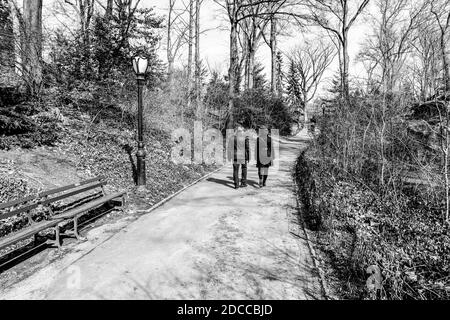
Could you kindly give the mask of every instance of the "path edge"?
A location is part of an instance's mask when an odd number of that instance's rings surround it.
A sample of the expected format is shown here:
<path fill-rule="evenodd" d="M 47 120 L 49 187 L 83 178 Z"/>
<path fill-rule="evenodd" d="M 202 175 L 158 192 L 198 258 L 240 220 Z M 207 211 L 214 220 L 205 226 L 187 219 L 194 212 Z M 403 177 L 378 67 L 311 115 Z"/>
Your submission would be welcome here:
<path fill-rule="evenodd" d="M 299 202 L 298 196 L 296 193 L 295 196 L 297 207 L 298 220 L 305 237 L 308 248 L 313 259 L 313 263 L 319 274 L 320 282 L 322 288 L 323 294 L 326 300 L 336 300 L 330 292 L 327 282 L 325 278 L 325 273 L 318 258 L 318 256 L 307 232 L 304 221 L 301 218 L 301 206 Z M 297 191 L 298 189 L 298 183 L 294 177 L 294 183 Z"/>

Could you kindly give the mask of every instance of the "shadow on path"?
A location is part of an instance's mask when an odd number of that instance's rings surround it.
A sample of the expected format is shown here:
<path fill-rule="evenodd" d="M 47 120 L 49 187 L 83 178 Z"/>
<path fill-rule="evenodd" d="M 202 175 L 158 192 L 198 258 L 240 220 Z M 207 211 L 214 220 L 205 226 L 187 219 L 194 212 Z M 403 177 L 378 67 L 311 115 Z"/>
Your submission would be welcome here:
<path fill-rule="evenodd" d="M 232 178 L 233 177 L 226 177 L 230 179 L 231 180 L 225 180 L 214 178 L 210 178 L 206 179 L 206 181 L 213 182 L 230 188 L 234 189 L 234 182 Z M 252 187 L 254 188 L 258 188 L 259 190 L 259 185 L 256 181 L 252 180 L 247 180 L 247 184 Z"/>
<path fill-rule="evenodd" d="M 207 181 L 212 182 L 231 188 L 235 189 L 234 188 L 234 183 L 229 181 L 215 178 L 209 178 L 205 180 Z"/>

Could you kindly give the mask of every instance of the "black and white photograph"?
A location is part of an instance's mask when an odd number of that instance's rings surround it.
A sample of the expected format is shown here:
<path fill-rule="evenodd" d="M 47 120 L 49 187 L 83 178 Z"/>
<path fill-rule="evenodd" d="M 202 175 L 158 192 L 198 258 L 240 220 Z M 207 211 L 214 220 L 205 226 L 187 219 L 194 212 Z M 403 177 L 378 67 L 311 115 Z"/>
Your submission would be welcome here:
<path fill-rule="evenodd" d="M 0 301 L 11 300 L 135 300 L 160 301 L 158 319 L 246 318 L 272 319 L 312 301 L 320 312 L 336 301 L 450 300 L 450 0 L 0 0 Z"/>

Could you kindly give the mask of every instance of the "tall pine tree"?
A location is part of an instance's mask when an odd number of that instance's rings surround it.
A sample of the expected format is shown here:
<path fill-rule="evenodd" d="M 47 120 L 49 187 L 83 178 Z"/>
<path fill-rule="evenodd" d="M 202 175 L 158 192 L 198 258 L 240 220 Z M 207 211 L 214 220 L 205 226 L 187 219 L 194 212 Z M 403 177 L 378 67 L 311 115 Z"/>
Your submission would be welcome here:
<path fill-rule="evenodd" d="M 287 100 L 291 109 L 296 110 L 304 108 L 304 104 L 301 92 L 300 85 L 298 77 L 298 71 L 295 66 L 295 64 L 292 60 L 289 65 L 289 69 L 286 78 L 287 87 L 286 85 L 287 96 Z"/>

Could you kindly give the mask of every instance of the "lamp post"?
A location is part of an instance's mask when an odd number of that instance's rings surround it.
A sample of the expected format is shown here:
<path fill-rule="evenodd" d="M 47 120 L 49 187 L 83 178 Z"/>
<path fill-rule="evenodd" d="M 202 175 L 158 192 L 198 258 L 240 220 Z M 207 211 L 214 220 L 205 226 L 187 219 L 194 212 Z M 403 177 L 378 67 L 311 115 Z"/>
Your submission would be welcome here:
<path fill-rule="evenodd" d="M 133 58 L 133 68 L 136 75 L 138 87 L 138 150 L 136 155 L 137 157 L 137 183 L 138 187 L 144 187 L 146 183 L 145 168 L 145 159 L 146 153 L 144 148 L 143 133 L 143 99 L 142 95 L 145 82 L 145 76 L 147 71 L 148 65 L 148 60 L 146 56 L 141 53 L 137 53 Z"/>

